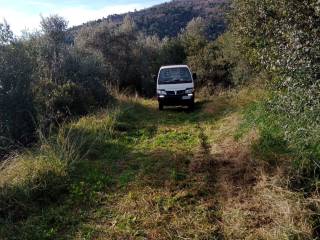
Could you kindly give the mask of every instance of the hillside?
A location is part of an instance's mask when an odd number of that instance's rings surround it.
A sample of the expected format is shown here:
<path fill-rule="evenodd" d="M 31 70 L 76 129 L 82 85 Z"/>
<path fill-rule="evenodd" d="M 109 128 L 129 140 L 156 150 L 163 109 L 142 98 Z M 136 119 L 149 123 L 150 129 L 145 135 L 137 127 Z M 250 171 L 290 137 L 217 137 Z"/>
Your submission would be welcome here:
<path fill-rule="evenodd" d="M 194 17 L 203 17 L 208 23 L 208 36 L 213 39 L 225 31 L 226 27 L 226 12 L 230 4 L 230 0 L 173 0 L 173 1 L 161 4 L 139 11 L 131 12 L 127 14 L 118 14 L 109 16 L 106 18 L 89 22 L 83 25 L 90 26 L 95 26 L 104 21 L 112 21 L 120 24 L 126 15 L 130 15 L 134 20 L 138 27 L 138 29 L 148 35 L 157 35 L 161 38 L 168 37 L 175 37 Z M 71 30 L 78 30 L 82 26 L 77 26 Z"/>

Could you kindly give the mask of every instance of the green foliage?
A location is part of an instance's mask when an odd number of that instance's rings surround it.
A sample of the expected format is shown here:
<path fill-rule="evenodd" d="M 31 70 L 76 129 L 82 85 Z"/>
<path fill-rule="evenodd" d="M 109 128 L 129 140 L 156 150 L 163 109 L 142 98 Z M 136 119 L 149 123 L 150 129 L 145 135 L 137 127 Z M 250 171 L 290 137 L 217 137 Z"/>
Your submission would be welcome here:
<path fill-rule="evenodd" d="M 160 66 L 164 65 L 181 64 L 189 64 L 195 72 L 199 72 L 200 81 L 200 85 L 212 86 L 221 83 L 228 85 L 230 81 L 225 79 L 228 77 L 229 63 L 223 59 L 222 51 L 217 45 L 209 41 L 206 35 L 207 24 L 203 18 L 198 18 L 192 19 L 180 36 L 176 38 L 166 38 L 162 40 L 155 36 L 146 36 L 137 30 L 137 26 L 128 15 L 123 23 L 119 25 L 109 22 L 105 22 L 96 27 L 88 27 L 82 28 L 75 40 L 78 47 L 87 51 L 94 51 L 102 56 L 107 70 L 107 83 L 121 90 L 137 91 L 147 96 L 153 96 L 155 83 L 152 82 L 152 75 L 156 74 Z"/>
<path fill-rule="evenodd" d="M 318 189 L 318 178 L 320 171 L 319 172 L 318 160 L 320 157 L 319 142 L 319 133 L 317 129 L 314 130 L 312 141 L 302 135 L 298 136 L 296 138 L 288 140 L 287 135 L 287 129 L 299 132 L 302 125 L 296 125 L 296 122 L 292 121 L 285 116 L 287 115 L 281 115 L 270 110 L 273 105 L 267 102 L 261 102 L 250 105 L 244 112 L 245 119 L 236 137 L 241 137 L 246 132 L 255 127 L 259 129 L 260 135 L 260 139 L 253 147 L 254 152 L 259 158 L 269 163 L 269 167 L 273 168 L 282 164 L 286 164 L 283 159 L 289 159 L 291 162 L 291 166 L 289 170 L 291 173 L 291 182 L 292 188 L 297 189 L 303 188 L 308 191 L 314 191 Z"/>
<path fill-rule="evenodd" d="M 181 1 L 171 1 L 138 11 L 130 12 L 129 15 L 136 23 L 138 30 L 147 35 L 157 35 L 162 39 L 166 37 L 173 38 L 179 35 L 180 31 L 185 28 L 188 23 L 194 18 L 203 17 L 209 26 L 206 30 L 206 34 L 210 39 L 214 39 L 224 32 L 227 26 L 225 19 L 226 13 L 230 5 L 230 0 L 179 0 Z M 84 24 L 84 26 L 88 26 L 95 27 L 102 23 L 111 22 L 118 23 L 122 23 L 127 14 L 122 14 L 118 15 L 112 15 L 106 18 Z M 78 26 L 73 29 L 75 32 L 82 28 L 83 26 Z"/>
<path fill-rule="evenodd" d="M 63 66 L 64 70 L 64 77 L 67 82 L 71 82 L 84 90 L 82 97 L 84 102 L 86 100 L 87 110 L 105 104 L 108 99 L 106 86 L 105 85 L 106 71 L 105 69 L 106 67 L 104 62 L 102 56 L 97 53 L 93 52 L 88 52 L 83 49 L 76 47 L 70 48 Z"/>
<path fill-rule="evenodd" d="M 180 37 L 182 43 L 186 53 L 186 62 L 198 76 L 198 80 L 197 82 L 199 87 L 206 87 L 211 93 L 217 85 L 228 86 L 232 84 L 238 84 L 233 73 L 236 66 L 239 66 L 236 60 L 230 57 L 226 54 L 226 51 L 238 51 L 229 45 L 223 44 L 224 42 L 222 39 L 230 38 L 227 33 L 215 41 L 210 41 L 206 36 L 206 28 L 208 27 L 203 18 L 196 18 L 189 22 L 186 28 L 182 33 Z"/>
<path fill-rule="evenodd" d="M 215 39 L 225 28 L 224 14 L 229 5 L 229 1 L 202 0 L 200 1 L 181 1 L 167 3 L 148 9 L 137 12 L 121 15 L 115 15 L 108 18 L 89 23 L 71 30 L 71 34 L 75 36 L 75 44 L 77 44 L 83 49 L 92 50 L 97 52 L 103 56 L 107 72 L 107 83 L 117 89 L 124 90 L 130 93 L 137 92 L 149 97 L 154 96 L 155 90 L 155 84 L 152 79 L 152 75 L 157 74 L 160 66 L 164 65 L 189 63 L 195 65 L 195 71 L 206 71 L 209 67 L 201 68 L 200 62 L 198 65 L 193 63 L 197 58 L 202 57 L 199 52 L 206 55 L 205 47 L 209 39 Z M 182 39 L 178 36 L 184 27 L 187 33 Z M 187 57 L 190 57 L 190 61 L 187 61 Z M 202 77 L 203 80 L 208 74 Z M 211 76 L 210 81 L 215 77 Z"/>
<path fill-rule="evenodd" d="M 207 40 L 205 35 L 205 31 L 206 25 L 203 18 L 193 18 L 188 24 L 182 34 L 182 40 L 186 49 L 187 54 L 190 56 L 196 55 L 198 53 L 199 49 L 201 49 L 205 47 L 207 43 Z"/>
<path fill-rule="evenodd" d="M 86 108 L 86 107 L 93 103 L 91 102 L 87 102 L 88 98 L 82 98 L 82 96 L 86 96 L 86 93 L 84 89 L 74 83 L 70 82 L 66 83 L 62 85 L 57 85 L 50 81 L 42 81 L 34 88 L 35 97 L 34 101 L 35 101 L 38 112 L 41 112 L 40 119 L 42 124 L 46 127 L 53 122 L 60 122 L 66 119 L 70 116 L 84 115 L 90 109 Z"/>
<path fill-rule="evenodd" d="M 88 175 L 83 181 L 73 183 L 70 187 L 70 198 L 76 203 L 90 203 L 94 205 L 95 201 L 99 201 L 99 193 L 105 190 L 107 186 L 111 185 L 111 181 L 110 177 L 106 176 L 101 172 L 99 172 L 96 170 L 91 170 Z"/>
<path fill-rule="evenodd" d="M 13 33 L 10 28 L 10 27 L 5 20 L 4 23 L 0 23 L 0 45 L 9 44 L 7 43 L 13 42 L 14 38 Z"/>
<path fill-rule="evenodd" d="M 32 69 L 28 55 L 22 44 L 12 38 L 13 35 L 8 26 L 6 25 L 0 25 L 0 36 L 1 40 L 0 45 L 0 107 L 0 155 L 8 152 L 8 150 L 12 149 L 21 144 L 28 144 L 35 137 L 33 136 L 35 125 L 33 102 L 31 92 Z"/>
<path fill-rule="evenodd" d="M 105 65 L 103 59 L 98 53 L 89 51 L 78 46 L 78 44 L 71 45 L 67 37 L 67 22 L 59 16 L 52 16 L 47 18 L 43 18 L 41 24 L 42 32 L 33 34 L 19 40 L 15 39 L 7 23 L 0 25 L 1 42 L 0 47 L 0 105 L 1 109 L 0 118 L 0 155 L 4 154 L 20 145 L 27 145 L 35 140 L 35 129 L 39 127 L 44 131 L 48 130 L 50 125 L 62 122 L 72 117 L 86 114 L 107 102 L 108 98 L 105 82 L 106 76 Z"/>
<path fill-rule="evenodd" d="M 38 70 L 37 75 L 37 82 L 34 87 L 35 102 L 41 123 L 46 127 L 53 122 L 59 122 L 70 116 L 74 116 L 86 114 L 92 109 L 106 102 L 106 90 L 104 86 L 104 80 L 106 76 L 103 60 L 98 54 L 89 52 L 79 47 L 70 46 L 67 41 L 66 34 L 66 29 L 67 25 L 66 21 L 58 16 L 53 16 L 42 20 L 41 24 L 43 33 L 31 41 L 37 42 L 35 65 Z"/>
<path fill-rule="evenodd" d="M 67 46 L 65 43 L 66 39 L 67 23 L 64 19 L 56 15 L 45 18 L 43 18 L 40 24 L 43 34 L 38 37 L 37 42 L 35 46 L 37 50 L 37 65 L 38 75 L 40 79 L 49 79 L 58 85 L 63 83 L 64 72 L 62 67 L 64 62 L 67 51 Z"/>
<path fill-rule="evenodd" d="M 199 86 L 205 86 L 209 88 L 209 91 L 213 91 L 216 85 L 220 85 L 227 86 L 231 84 L 229 73 L 230 69 L 230 64 L 224 59 L 220 48 L 214 42 L 210 42 L 205 47 L 198 50 L 197 54 L 192 56 L 188 56 L 188 63 L 192 68 L 198 75 L 199 80 L 198 81 Z"/>
<path fill-rule="evenodd" d="M 319 134 L 320 130 L 319 113 L 320 109 L 319 98 L 319 66 L 320 44 L 319 39 L 320 27 L 319 2 L 315 0 L 305 1 L 276 1 L 236 0 L 234 4 L 234 9 L 232 25 L 232 30 L 242 47 L 242 51 L 250 63 L 258 70 L 264 69 L 273 79 L 269 83 L 275 94 L 270 105 L 269 110 L 281 117 L 285 138 L 294 148 L 298 149 L 296 158 L 299 159 L 295 163 L 304 175 L 319 177 Z"/>
<path fill-rule="evenodd" d="M 233 85 L 238 86 L 244 85 L 250 83 L 256 74 L 254 70 L 254 66 L 250 65 L 248 60 L 242 52 L 241 49 L 241 43 L 240 45 L 237 38 L 232 31 L 227 31 L 216 40 L 215 45 L 218 52 L 218 63 L 220 63 L 220 66 L 225 67 L 225 79 L 233 84 Z"/>
<path fill-rule="evenodd" d="M 157 65 L 163 65 L 178 64 L 182 64 L 186 62 L 186 51 L 181 40 L 177 39 L 166 39 L 161 49 L 160 48 L 159 64 Z"/>
<path fill-rule="evenodd" d="M 77 41 L 83 44 L 85 48 L 100 52 L 104 59 L 105 65 L 107 69 L 107 82 L 112 85 L 118 87 L 122 90 L 129 87 L 141 90 L 142 75 L 135 69 L 142 69 L 139 65 L 142 56 L 141 52 L 141 48 L 138 42 L 138 34 L 134 23 L 131 18 L 127 17 L 121 26 L 107 23 L 101 24 L 98 28 L 94 29 L 89 27 L 82 30 L 77 37 Z"/>
<path fill-rule="evenodd" d="M 76 172 L 84 158 L 91 152 L 96 139 L 76 125 L 66 125 L 61 127 L 57 133 L 52 132 L 47 138 L 42 135 L 39 148 L 29 152 L 26 152 L 18 157 L 1 165 L 0 192 L 0 237 L 6 236 L 10 239 L 54 239 L 58 236 L 67 224 L 70 229 L 66 232 L 72 231 L 74 226 L 78 224 L 84 216 L 78 210 L 76 215 L 74 211 L 75 206 L 85 203 L 95 204 L 99 199 L 99 193 L 110 183 L 110 179 L 100 171 L 90 171 L 83 180 L 76 178 Z"/>

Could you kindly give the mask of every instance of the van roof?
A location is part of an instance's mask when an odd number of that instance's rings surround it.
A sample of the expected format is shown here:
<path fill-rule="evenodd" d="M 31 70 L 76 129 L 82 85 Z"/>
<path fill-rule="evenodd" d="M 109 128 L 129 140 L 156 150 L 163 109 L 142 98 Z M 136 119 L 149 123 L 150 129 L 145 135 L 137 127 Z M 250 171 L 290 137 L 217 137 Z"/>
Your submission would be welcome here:
<path fill-rule="evenodd" d="M 183 67 L 186 68 L 190 68 L 186 65 L 166 65 L 168 66 L 163 66 L 159 69 L 177 68 L 181 68 Z"/>

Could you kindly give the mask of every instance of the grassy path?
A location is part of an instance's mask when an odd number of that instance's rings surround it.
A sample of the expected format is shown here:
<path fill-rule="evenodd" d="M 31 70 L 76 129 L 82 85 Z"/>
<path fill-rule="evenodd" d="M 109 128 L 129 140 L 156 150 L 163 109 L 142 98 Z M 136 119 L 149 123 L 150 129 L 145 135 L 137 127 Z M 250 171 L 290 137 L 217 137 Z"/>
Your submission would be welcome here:
<path fill-rule="evenodd" d="M 195 111 L 190 112 L 182 108 L 169 109 L 159 112 L 155 101 L 139 99 L 120 98 L 117 107 L 93 116 L 83 118 L 72 125 L 72 134 L 85 136 L 87 149 L 85 156 L 74 165 L 64 190 L 56 194 L 50 189 L 53 193 L 53 201 L 43 207 L 39 202 L 36 209 L 28 208 L 28 214 L 20 220 L 6 220 L 4 225 L 0 226 L 0 239 L 146 239 L 150 240 L 173 239 L 308 239 L 310 230 L 303 214 L 295 208 L 300 208 L 296 195 L 276 191 L 268 185 L 272 178 L 263 172 L 263 163 L 254 158 L 251 147 L 259 140 L 258 132 L 254 129 L 238 136 L 242 118 L 242 110 L 249 104 L 256 99 L 258 94 L 249 90 L 241 93 L 226 94 L 214 97 L 209 101 L 198 101 Z"/>
<path fill-rule="evenodd" d="M 119 172 L 113 179 L 117 179 L 116 188 L 104 203 L 102 208 L 108 212 L 95 233 L 96 239 L 211 239 L 219 235 L 216 220 L 216 203 L 213 197 L 214 179 L 210 149 L 204 127 L 210 124 L 215 120 L 209 120 L 211 116 L 202 112 L 202 107 L 199 103 L 196 112 L 188 112 L 182 109 L 172 109 L 161 112 L 157 112 L 155 102 L 143 101 L 129 105 L 118 119 L 118 125 L 114 128 L 123 136 L 119 136 L 119 141 L 124 142 L 130 147 L 130 151 L 123 154 L 123 162 L 119 163 L 119 155 L 111 165 L 116 164 L 117 171 L 112 170 L 112 173 Z M 100 216 L 92 221 L 88 226 L 95 226 Z M 102 158 L 99 162 L 105 162 Z"/>
<path fill-rule="evenodd" d="M 113 147 L 118 150 L 110 155 L 110 148 L 106 148 L 102 158 L 97 160 L 101 169 L 108 168 L 104 174 L 111 176 L 114 182 L 111 190 L 106 190 L 106 198 L 101 203 L 99 210 L 95 209 L 90 221 L 85 226 L 92 230 L 95 239 L 224 239 L 222 219 L 221 203 L 225 201 L 224 195 L 234 191 L 223 189 L 224 173 L 235 168 L 233 161 L 237 162 L 237 158 L 221 160 L 221 156 L 225 156 L 225 152 L 216 153 L 215 145 L 223 140 L 231 139 L 231 144 L 235 144 L 233 139 L 240 122 L 239 112 L 241 108 L 238 104 L 247 105 L 246 99 L 242 104 L 226 95 L 213 101 L 203 102 L 198 102 L 196 110 L 192 112 L 179 108 L 159 112 L 155 102 L 143 100 L 138 100 L 131 102 L 124 101 L 115 125 L 116 143 Z M 242 176 L 235 176 L 241 181 Z M 116 145 L 127 146 L 122 148 Z M 239 171 L 244 170 L 240 166 Z"/>

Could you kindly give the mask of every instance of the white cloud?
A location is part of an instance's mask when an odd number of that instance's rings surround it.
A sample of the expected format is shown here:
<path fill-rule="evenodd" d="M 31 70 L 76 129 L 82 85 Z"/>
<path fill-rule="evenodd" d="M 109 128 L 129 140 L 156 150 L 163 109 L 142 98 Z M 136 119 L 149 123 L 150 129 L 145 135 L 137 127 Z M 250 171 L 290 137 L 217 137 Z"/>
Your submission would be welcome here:
<path fill-rule="evenodd" d="M 7 21 L 11 28 L 14 33 L 18 34 L 23 30 L 27 29 L 30 30 L 34 30 L 38 28 L 39 26 L 40 20 L 40 16 L 34 15 L 29 15 L 26 13 L 10 9 L 1 8 L 0 11 L 0 21 L 2 22 L 3 18 Z"/>
<path fill-rule="evenodd" d="M 65 8 L 54 7 L 53 5 L 41 2 L 35 1 L 29 1 L 28 4 L 38 6 L 50 10 L 44 10 L 40 11 L 36 14 L 32 14 L 18 10 L 15 10 L 7 8 L 0 8 L 0 23 L 2 19 L 6 19 L 11 27 L 15 34 L 20 34 L 22 30 L 28 30 L 33 31 L 39 28 L 39 24 L 41 20 L 41 15 L 45 17 L 53 14 L 57 14 L 65 18 L 69 23 L 69 27 L 81 24 L 87 22 L 91 20 L 95 20 L 109 15 L 118 13 L 118 14 L 127 12 L 132 11 L 135 9 L 142 9 L 144 6 L 141 4 L 112 5 L 97 9 L 91 9 L 84 5 L 73 7 L 63 7 Z"/>

